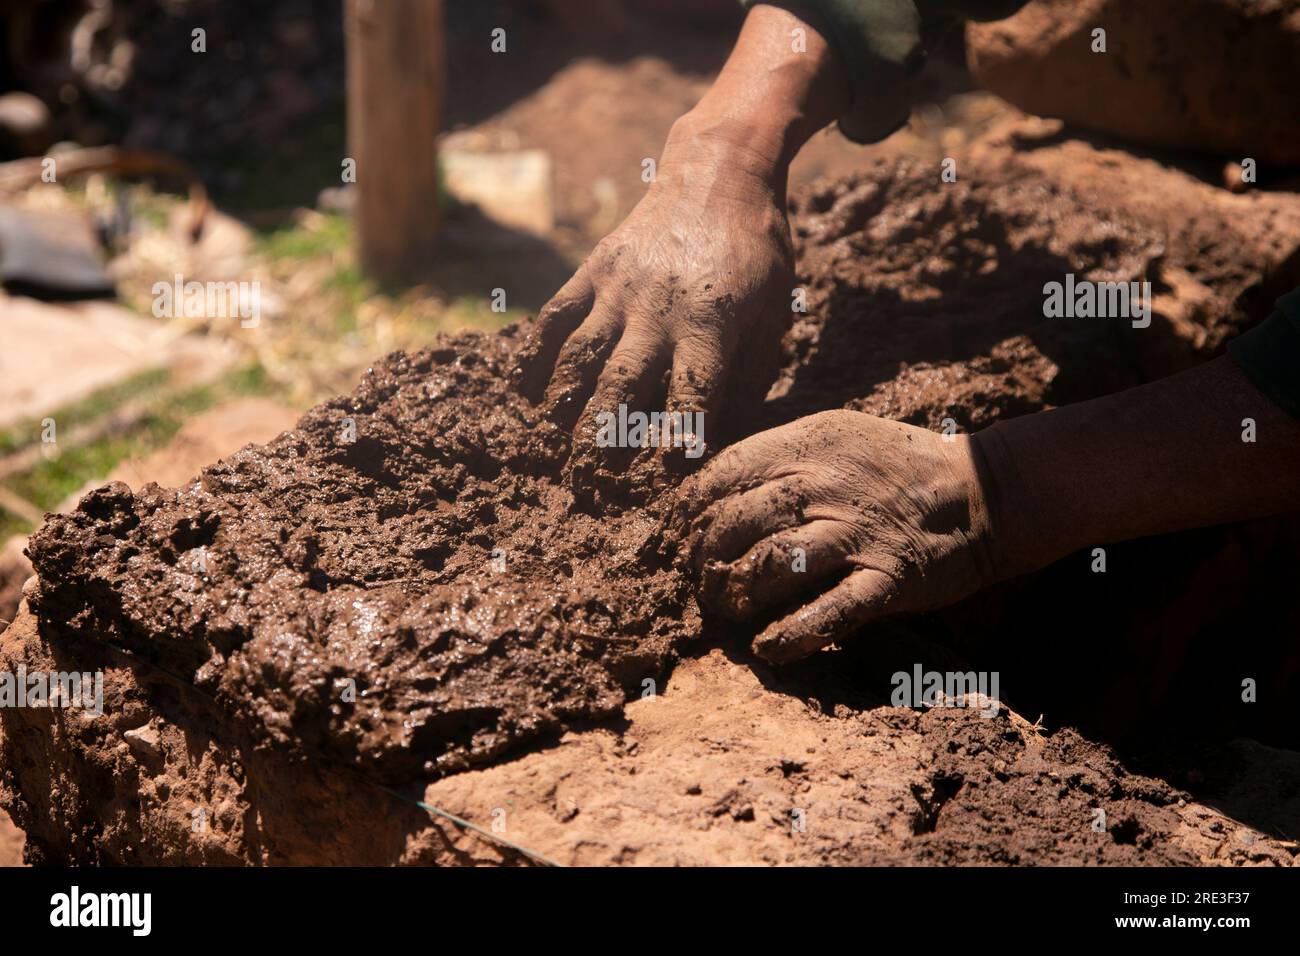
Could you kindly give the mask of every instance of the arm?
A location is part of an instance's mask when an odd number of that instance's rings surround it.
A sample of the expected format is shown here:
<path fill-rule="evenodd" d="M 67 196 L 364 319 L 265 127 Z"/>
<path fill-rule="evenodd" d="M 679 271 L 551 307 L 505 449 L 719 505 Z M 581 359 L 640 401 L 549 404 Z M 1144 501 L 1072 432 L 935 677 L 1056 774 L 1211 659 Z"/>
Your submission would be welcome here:
<path fill-rule="evenodd" d="M 804 656 L 881 617 L 945 606 L 990 583 L 1043 566 L 1083 546 L 1283 512 L 1300 508 L 1300 421 L 1260 392 L 1234 360 L 1224 357 L 1176 376 L 1099 399 L 1011 420 L 953 442 L 927 430 L 848 411 L 822 413 L 752 437 L 726 450 L 683 487 L 679 516 L 690 522 L 691 554 L 702 575 L 702 602 L 737 620 L 768 615 L 795 601 L 804 606 L 770 624 L 754 639 L 757 653 L 778 662 Z M 1256 442 L 1243 442 L 1243 419 L 1254 419 Z M 804 557 L 801 571 L 791 559 L 797 547 Z"/>
<path fill-rule="evenodd" d="M 569 468 L 575 491 L 599 486 L 598 475 L 624 472 L 629 464 L 626 453 L 597 447 L 595 419 L 624 405 L 638 411 L 724 412 L 715 421 L 735 427 L 763 398 L 778 369 L 780 336 L 789 325 L 794 260 L 785 210 L 788 166 L 804 141 L 836 118 L 847 136 L 861 142 L 882 138 L 907 119 L 910 102 L 908 83 L 923 66 L 922 29 L 952 16 L 992 17 L 1007 14 L 1025 0 L 794 0 L 789 5 L 742 0 L 750 8 L 735 48 L 712 88 L 697 106 L 673 125 L 655 179 L 626 222 L 600 243 L 571 280 L 545 306 L 518 354 L 517 386 L 561 426 L 575 430 Z"/>
<path fill-rule="evenodd" d="M 674 163 L 692 167 L 692 158 L 701 153 L 720 172 L 732 168 L 764 183 L 784 197 L 787 168 L 803 144 L 813 135 L 840 116 L 850 103 L 850 81 L 823 33 L 809 21 L 776 6 L 758 4 L 748 13 L 735 47 L 713 85 L 697 105 L 674 124 L 664 151 L 664 170 L 671 173 Z M 801 35 L 804 50 L 795 51 L 796 30 Z"/>
<path fill-rule="evenodd" d="M 519 354 L 518 387 L 564 427 L 576 429 L 571 466 L 588 481 L 598 469 L 623 470 L 608 459 L 618 452 L 595 447 L 595 415 L 625 403 L 631 410 L 716 411 L 724 402 L 738 410 L 761 400 L 777 370 L 780 336 L 789 323 L 794 259 L 784 206 L 788 163 L 808 137 L 832 120 L 848 101 L 847 83 L 824 37 L 809 23 L 780 8 L 760 4 L 748 13 L 737 44 L 716 82 L 699 104 L 673 125 L 652 185 L 627 220 L 598 246 L 574 276 L 544 308 Z M 796 51 L 791 31 L 803 30 L 803 51 Z"/>
<path fill-rule="evenodd" d="M 1233 359 L 1224 356 L 1192 370 L 1110 396 L 996 424 L 974 436 L 973 443 L 986 468 L 992 529 L 995 540 L 993 577 L 1001 579 L 1038 567 L 1085 546 L 1300 509 L 1300 423 L 1256 388 Z M 1245 419 L 1255 422 L 1255 442 L 1243 441 Z"/>

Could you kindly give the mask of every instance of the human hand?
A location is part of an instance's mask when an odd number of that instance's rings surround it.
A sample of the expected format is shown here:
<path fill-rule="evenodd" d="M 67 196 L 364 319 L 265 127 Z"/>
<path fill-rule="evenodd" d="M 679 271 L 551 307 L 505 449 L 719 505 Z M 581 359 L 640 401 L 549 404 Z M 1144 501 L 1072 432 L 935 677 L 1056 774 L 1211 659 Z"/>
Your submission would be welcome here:
<path fill-rule="evenodd" d="M 576 473 L 621 472 L 630 453 L 602 446 L 596 440 L 598 415 L 617 415 L 621 404 L 630 412 L 690 412 L 712 417 L 725 402 L 733 409 L 757 406 L 777 373 L 781 336 L 788 324 L 794 280 L 792 248 L 784 205 L 784 172 L 736 161 L 733 145 L 694 131 L 685 122 L 676 128 L 664 155 L 661 174 L 624 223 L 597 246 L 586 262 L 541 312 L 531 335 L 520 348 L 518 383 L 525 396 L 541 401 L 549 417 L 575 434 L 571 466 Z"/>
<path fill-rule="evenodd" d="M 701 604 L 741 622 L 807 602 L 767 625 L 754 640 L 755 652 L 774 663 L 798 659 L 848 635 L 871 620 L 947 605 L 993 581 L 988 513 L 969 437 L 950 436 L 856 412 L 837 410 L 816 414 L 751 437 L 727 449 L 683 485 L 673 519 L 689 526 L 689 554 L 701 580 Z"/>
<path fill-rule="evenodd" d="M 635 411 L 726 411 L 719 421 L 730 428 L 708 428 L 709 440 L 717 444 L 719 433 L 742 428 L 746 412 L 758 408 L 778 369 L 780 338 L 789 321 L 794 290 L 791 244 L 785 210 L 787 173 L 791 160 L 808 138 L 846 110 L 852 98 L 848 78 L 817 24 L 776 6 L 758 3 L 748 12 L 737 43 L 716 81 L 699 103 L 673 126 L 650 189 L 625 222 L 599 245 L 575 275 L 544 309 L 519 353 L 517 385 L 532 401 L 543 401 L 553 420 L 576 431 L 569 476 L 576 491 L 592 488 L 597 473 L 622 474 L 629 463 L 629 453 L 598 447 L 596 414 L 616 414 L 620 403 Z"/>

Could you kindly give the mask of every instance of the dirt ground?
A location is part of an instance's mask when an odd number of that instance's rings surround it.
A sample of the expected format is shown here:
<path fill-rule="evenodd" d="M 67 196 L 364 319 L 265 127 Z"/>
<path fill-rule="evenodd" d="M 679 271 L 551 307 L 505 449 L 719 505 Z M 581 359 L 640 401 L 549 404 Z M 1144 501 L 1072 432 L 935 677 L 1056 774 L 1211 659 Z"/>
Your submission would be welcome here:
<path fill-rule="evenodd" d="M 578 51 L 571 61 L 556 62 L 548 73 L 546 57 L 533 57 L 540 84 L 528 86 L 529 71 L 494 71 L 471 33 L 462 39 L 454 30 L 450 52 L 452 75 L 448 99 L 452 128 L 445 143 L 474 150 L 542 149 L 555 158 L 554 201 L 557 228 L 554 240 L 567 252 L 581 256 L 623 220 L 644 193 L 643 159 L 659 157 L 672 123 L 702 96 L 725 57 L 736 26 L 726 17 L 735 11 L 723 2 L 724 25 L 685 31 L 679 18 L 668 31 L 647 4 L 636 24 L 635 56 L 620 55 L 627 38 L 603 33 L 587 24 L 578 38 L 566 31 L 562 48 Z M 909 127 L 879 144 L 863 146 L 850 142 L 831 127 L 813 138 L 796 157 L 789 174 L 794 189 L 823 176 L 845 175 L 863 168 L 878 158 L 909 154 L 937 160 L 1008 109 L 1003 101 L 975 89 L 966 73 L 959 30 L 934 49 L 924 91 L 945 106 L 924 108 Z M 554 25 L 538 24 L 531 26 L 530 43 L 549 48 Z"/>
<path fill-rule="evenodd" d="M 7 814 L 0 813 L 0 866 L 9 867 L 22 865 L 22 853 L 24 842 L 24 834 L 12 823 Z"/>
<path fill-rule="evenodd" d="M 630 703 L 622 728 L 567 734 L 557 747 L 484 771 L 446 777 L 425 790 L 425 802 L 472 821 L 504 821 L 506 838 L 564 865 L 1020 865 L 1291 864 L 1295 849 L 1192 799 L 1160 780 L 1127 773 L 1108 750 L 1067 729 L 1047 734 L 1005 707 L 989 718 L 974 709 L 939 708 L 924 713 L 885 706 L 860 712 L 844 704 L 825 709 L 799 692 L 826 681 L 828 667 L 805 686 L 717 648 L 676 668 L 662 695 Z M 1296 756 L 1263 748 L 1244 759 L 1240 782 L 1268 787 L 1281 763 L 1294 780 Z M 478 836 L 442 827 L 459 862 L 509 862 L 518 858 Z M 414 839 L 407 853 L 427 852 L 441 862 L 455 857 L 428 837 Z"/>
<path fill-rule="evenodd" d="M 1014 587 L 940 613 L 879 626 L 807 666 L 769 671 L 747 655 L 747 636 L 700 616 L 659 496 L 623 474 L 594 476 L 607 490 L 598 503 L 576 504 L 563 473 L 569 439 L 514 391 L 507 374 L 520 332 L 465 334 L 376 365 L 357 391 L 311 410 L 293 433 L 226 459 L 175 490 L 107 486 L 31 538 L 39 585 L 0 645 L 0 658 L 106 671 L 107 720 L 48 710 L 6 710 L 0 800 L 28 832 L 32 860 L 81 862 L 450 863 L 490 858 L 499 851 L 414 806 L 417 796 L 485 827 L 516 814 L 510 839 L 562 862 L 909 862 L 1290 863 L 1296 811 L 1271 782 L 1295 776 L 1295 754 L 1229 739 L 1240 734 L 1287 744 L 1288 708 L 1244 709 L 1231 689 L 1205 680 L 1204 641 L 1222 643 L 1245 606 L 1281 621 L 1290 613 L 1270 584 L 1296 566 L 1287 524 L 1234 556 L 1264 590 L 1218 591 L 1213 615 L 1184 590 L 1222 554 L 1218 533 L 1257 540 L 1250 527 L 1153 540 L 1123 553 L 1146 557 L 1117 567 L 1105 593 L 1073 558 L 1018 585 L 1068 633 L 1059 609 L 1124 636 L 1123 655 L 1078 667 L 1069 641 L 1043 646 L 1043 617 L 1026 621 Z M 918 159 L 876 162 L 853 177 L 815 182 L 794 198 L 794 229 L 811 307 L 785 338 L 786 367 L 765 409 L 768 424 L 842 404 L 932 426 L 945 411 L 966 428 L 1132 385 L 1202 360 L 1268 309 L 1267 289 L 1296 282 L 1296 196 L 1230 193 L 1178 170 L 1013 118 L 962 153 L 959 182 L 936 191 L 937 167 Z M 1040 288 L 1062 272 L 1156 284 L 1156 317 L 1149 329 L 1043 319 Z M 918 712 L 887 707 L 891 673 L 923 667 L 1001 671 L 1008 705 L 1048 719 L 1037 727 L 1005 707 L 991 719 L 957 707 Z M 1295 700 L 1283 628 L 1250 644 L 1244 672 L 1261 676 L 1261 700 Z M 1183 728 L 1182 749 L 1163 746 L 1161 713 Z M 1107 743 L 1159 773 L 1136 772 Z M 1141 181 L 1140 202 L 1122 184 Z"/>

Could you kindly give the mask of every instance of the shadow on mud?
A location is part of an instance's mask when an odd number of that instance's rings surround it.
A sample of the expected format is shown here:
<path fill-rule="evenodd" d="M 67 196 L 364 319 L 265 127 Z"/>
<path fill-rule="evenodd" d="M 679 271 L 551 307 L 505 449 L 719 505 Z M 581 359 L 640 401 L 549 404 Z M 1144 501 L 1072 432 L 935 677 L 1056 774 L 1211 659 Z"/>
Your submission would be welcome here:
<path fill-rule="evenodd" d="M 706 644 L 722 644 L 735 662 L 751 667 L 769 689 L 799 698 L 825 714 L 845 713 L 904 703 L 895 693 L 915 671 L 995 677 L 997 696 L 1029 720 L 1040 719 L 1046 733 L 1068 726 L 1112 747 L 1131 772 L 1160 777 L 1245 824 L 1272 835 L 1294 839 L 1300 832 L 1300 663 L 1300 610 L 1292 599 L 1300 518 L 1203 529 L 1109 546 L 1107 573 L 1093 573 L 1090 553 L 1075 554 L 1042 571 L 990 589 L 942 611 L 877 623 L 831 650 L 795 664 L 775 668 L 755 658 L 746 647 L 753 632 L 717 623 L 709 627 Z"/>
<path fill-rule="evenodd" d="M 1300 834 L 1300 749 L 1300 609 L 1293 594 L 1300 566 L 1300 514 L 1105 545 L 1106 572 L 1094 572 L 1091 549 L 1067 557 L 1047 569 L 987 590 L 943 611 L 872 625 L 842 647 L 795 666 L 768 668 L 744 650 L 753 634 L 714 630 L 773 689 L 805 699 L 827 713 L 889 705 L 895 673 L 922 670 L 997 673 L 1001 698 L 1032 722 L 1041 715 L 1046 730 L 1069 726 L 1113 747 L 1132 772 L 1161 777 L 1252 827 L 1287 838 Z M 966 223 L 961 210 L 922 211 L 900 229 L 902 240 L 923 242 L 958 221 L 951 244 L 932 243 L 949 268 L 932 277 L 914 270 L 908 284 L 895 288 L 889 242 L 878 242 L 870 225 L 893 196 L 889 188 L 846 212 L 855 221 L 838 223 L 842 195 L 811 199 L 812 228 L 805 243 L 813 265 L 802 264 L 815 306 L 786 339 L 793 372 L 768 402 L 768 427 L 824 409 L 849 406 L 931 428 L 949 414 L 967 432 L 1004 418 L 1104 395 L 1191 367 L 1207 358 L 1158 315 L 1140 333 L 1125 322 L 1044 320 L 1042 284 L 1067 272 L 1130 270 L 1159 288 L 1161 239 L 1135 232 L 1136 251 L 1083 245 L 1091 263 L 1057 253 L 1045 243 L 1024 242 L 1022 215 L 996 197 Z M 1288 260 L 1234 302 L 1246 325 L 1267 315 L 1276 294 L 1300 278 L 1300 264 Z M 990 382 L 984 393 L 945 385 L 938 371 L 956 367 L 960 386 L 980 374 Z M 904 366 L 927 372 L 909 380 L 899 371 Z M 833 242 L 817 238 L 822 219 Z M 917 295 L 918 283 L 933 288 L 933 296 Z M 880 388 L 894 389 L 887 403 L 879 400 Z"/>

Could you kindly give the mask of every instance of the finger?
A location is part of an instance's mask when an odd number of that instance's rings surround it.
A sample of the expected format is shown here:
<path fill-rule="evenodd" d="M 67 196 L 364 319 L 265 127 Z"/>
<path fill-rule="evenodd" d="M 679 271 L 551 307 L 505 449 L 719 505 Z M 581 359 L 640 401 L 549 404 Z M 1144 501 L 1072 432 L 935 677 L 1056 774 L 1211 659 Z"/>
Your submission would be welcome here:
<path fill-rule="evenodd" d="M 720 340 L 715 335 L 690 337 L 679 341 L 675 347 L 667 401 L 668 412 L 682 414 L 682 435 L 679 454 L 675 448 L 663 450 L 664 457 L 675 462 L 680 458 L 695 461 L 701 458 L 705 450 L 707 418 L 716 410 L 725 379 L 725 358 Z"/>
<path fill-rule="evenodd" d="M 685 490 L 693 497 L 707 501 L 721 498 L 738 490 L 791 473 L 791 462 L 800 457 L 808 444 L 806 435 L 809 424 L 809 417 L 760 432 L 726 448 L 691 478 Z"/>
<path fill-rule="evenodd" d="M 668 520 L 675 533 L 683 535 L 689 531 L 692 524 L 708 509 L 728 496 L 751 488 L 767 479 L 763 465 L 768 445 L 764 440 L 765 433 L 744 440 L 721 451 L 699 471 L 691 475 L 682 482 L 672 504 Z"/>
<path fill-rule="evenodd" d="M 572 428 L 594 388 L 601 370 L 614 348 L 621 330 L 621 324 L 614 310 L 597 302 L 592 312 L 568 338 L 561 349 L 543 403 L 548 417 L 566 429 Z"/>
<path fill-rule="evenodd" d="M 554 369 L 556 360 L 565 341 L 582 323 L 591 310 L 594 300 L 594 290 L 584 265 L 568 281 L 542 308 L 528 336 L 518 351 L 516 361 L 516 387 L 531 401 L 536 402 L 542 395 Z"/>
<path fill-rule="evenodd" d="M 805 525 L 775 534 L 760 541 L 734 562 L 706 568 L 703 590 L 706 600 L 723 614 L 736 620 L 745 620 L 762 610 L 787 604 L 833 575 L 838 575 L 849 567 L 852 541 L 842 521 L 817 520 Z"/>
<path fill-rule="evenodd" d="M 754 639 L 753 649 L 757 655 L 776 664 L 799 659 L 849 635 L 863 624 L 887 615 L 898 591 L 893 579 L 878 570 L 865 568 L 853 572 L 835 587 L 819 596 L 803 608 L 770 625 Z"/>
<path fill-rule="evenodd" d="M 574 440 L 575 472 L 587 473 L 600 468 L 618 473 L 637 454 L 642 445 L 626 448 L 597 439 L 615 437 L 602 421 L 618 420 L 621 405 L 625 416 L 639 411 L 648 414 L 668 361 L 667 341 L 628 329 L 617 344 L 601 372 L 593 394 L 577 424 Z M 647 442 L 660 440 L 662 436 L 648 431 L 641 438 Z"/>
<path fill-rule="evenodd" d="M 695 566 L 699 569 L 707 562 L 729 563 L 742 555 L 765 537 L 804 523 L 803 512 L 805 497 L 789 480 L 762 485 L 719 501 L 702 519 L 698 545 L 693 555 Z"/>
<path fill-rule="evenodd" d="M 667 342 L 646 335 L 629 331 L 624 334 L 605 365 L 584 415 L 584 420 L 594 421 L 596 415 L 603 412 L 618 414 L 619 406 L 623 405 L 629 413 L 634 411 L 651 412 L 649 405 L 667 362 Z"/>

